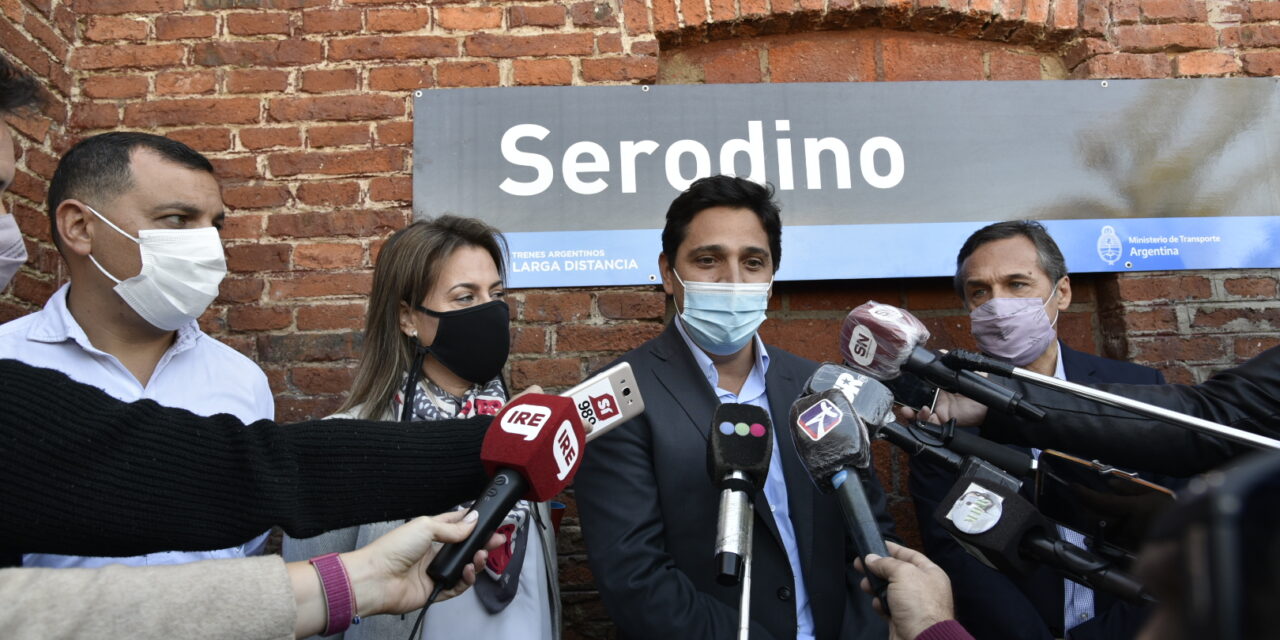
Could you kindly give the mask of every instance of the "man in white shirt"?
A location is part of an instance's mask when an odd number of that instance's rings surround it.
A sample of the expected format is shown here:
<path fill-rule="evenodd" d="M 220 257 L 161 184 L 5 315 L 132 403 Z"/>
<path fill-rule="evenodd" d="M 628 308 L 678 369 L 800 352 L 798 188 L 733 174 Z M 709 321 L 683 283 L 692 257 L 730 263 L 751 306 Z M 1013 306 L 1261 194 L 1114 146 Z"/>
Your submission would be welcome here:
<path fill-rule="evenodd" d="M 225 216 L 219 186 L 208 160 L 182 143 L 146 133 L 114 132 L 82 140 L 62 158 L 51 182 L 48 199 L 53 237 L 68 267 L 71 281 L 56 291 L 42 310 L 0 326 L 0 356 L 59 371 L 126 401 L 144 399 L 206 415 L 230 413 L 247 422 L 274 417 L 273 399 L 264 374 L 252 361 L 201 331 L 196 320 L 216 297 L 226 266 L 218 231 Z M 94 567 L 106 564 L 176 564 L 211 558 L 229 558 L 260 554 L 265 534 L 243 545 L 213 552 L 168 552 L 130 558 L 86 558 L 37 554 L 24 555 L 24 566 Z"/>

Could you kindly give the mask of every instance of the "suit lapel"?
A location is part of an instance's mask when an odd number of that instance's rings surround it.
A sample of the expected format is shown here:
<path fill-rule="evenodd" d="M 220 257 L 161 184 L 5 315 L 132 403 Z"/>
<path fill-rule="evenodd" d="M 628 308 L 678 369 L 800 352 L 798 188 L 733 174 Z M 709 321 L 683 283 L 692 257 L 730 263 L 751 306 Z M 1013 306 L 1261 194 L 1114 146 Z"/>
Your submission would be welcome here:
<path fill-rule="evenodd" d="M 788 500 L 788 508 L 800 556 L 802 570 L 805 576 L 813 576 L 812 562 L 816 531 L 813 525 L 816 494 L 807 470 L 799 459 L 790 428 L 790 409 L 798 394 L 798 382 L 793 373 L 775 358 L 766 374 L 766 388 L 780 455 Z M 768 519 L 772 524 L 772 516 Z"/>
<path fill-rule="evenodd" d="M 1084 384 L 1104 382 L 1098 375 L 1095 359 L 1085 357 L 1079 352 L 1072 350 L 1063 343 L 1059 341 L 1059 356 L 1062 360 L 1064 373 L 1067 380 L 1072 382 Z"/>
<path fill-rule="evenodd" d="M 657 361 L 654 371 L 655 376 L 673 401 L 685 414 L 689 421 L 687 425 L 671 425 L 672 428 L 693 428 L 704 442 L 709 442 L 709 433 L 715 410 L 720 401 L 704 375 L 672 322 L 652 345 L 651 352 Z M 781 547 L 781 537 L 762 491 L 753 500 L 755 510 L 776 542 Z M 767 376 L 766 382 L 771 408 L 773 407 L 772 376 Z M 787 482 L 789 487 L 792 480 L 788 477 Z M 777 414 L 775 410 L 775 430 Z"/>

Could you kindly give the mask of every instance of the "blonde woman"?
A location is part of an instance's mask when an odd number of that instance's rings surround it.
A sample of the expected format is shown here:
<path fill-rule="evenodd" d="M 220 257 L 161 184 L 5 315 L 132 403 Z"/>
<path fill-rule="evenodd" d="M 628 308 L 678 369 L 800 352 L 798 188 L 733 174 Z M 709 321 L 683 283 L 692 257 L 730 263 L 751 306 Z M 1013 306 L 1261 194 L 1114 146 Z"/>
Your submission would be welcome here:
<path fill-rule="evenodd" d="M 509 352 L 509 311 L 505 298 L 504 240 L 499 232 L 478 219 L 444 216 L 428 221 L 418 221 L 393 235 L 384 246 L 376 264 L 366 323 L 364 349 L 351 394 L 336 417 L 417 421 L 430 430 L 432 421 L 497 413 L 509 395 L 500 373 Z M 454 599 L 430 606 L 421 638 L 512 638 L 552 640 L 559 638 L 559 605 L 554 534 L 547 505 L 520 501 L 499 529 L 510 541 L 492 552 L 473 589 Z M 286 560 L 360 548 L 401 523 L 386 522 L 339 530 L 308 539 L 285 539 Z M 344 640 L 406 640 L 417 615 L 374 618 L 347 630 Z"/>

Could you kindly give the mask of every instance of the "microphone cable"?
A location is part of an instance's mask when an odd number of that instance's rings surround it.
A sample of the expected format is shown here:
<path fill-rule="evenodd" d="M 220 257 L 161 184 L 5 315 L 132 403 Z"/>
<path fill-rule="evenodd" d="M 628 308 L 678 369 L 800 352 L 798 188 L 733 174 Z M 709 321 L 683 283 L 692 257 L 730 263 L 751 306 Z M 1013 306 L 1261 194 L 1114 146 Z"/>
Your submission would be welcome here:
<path fill-rule="evenodd" d="M 427 609 L 433 604 L 444 589 L 443 584 L 437 584 L 422 608 L 409 634 L 408 640 L 414 640 L 418 635 L 422 625 Z"/>

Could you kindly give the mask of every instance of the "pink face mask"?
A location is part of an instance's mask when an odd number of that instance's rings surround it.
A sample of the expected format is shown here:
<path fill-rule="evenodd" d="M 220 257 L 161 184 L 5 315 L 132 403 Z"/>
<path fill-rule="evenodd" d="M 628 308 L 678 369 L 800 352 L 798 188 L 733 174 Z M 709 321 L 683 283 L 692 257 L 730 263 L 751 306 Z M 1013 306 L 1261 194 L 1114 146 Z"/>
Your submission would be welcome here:
<path fill-rule="evenodd" d="M 972 332 L 982 352 L 1020 367 L 1029 364 L 1039 357 L 1056 337 L 1055 328 L 1057 317 L 1050 323 L 1045 308 L 1057 293 L 1057 287 L 1046 302 L 1036 298 L 992 298 L 971 312 Z"/>

